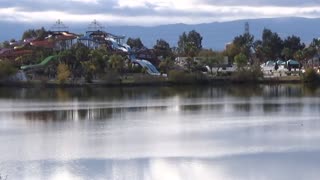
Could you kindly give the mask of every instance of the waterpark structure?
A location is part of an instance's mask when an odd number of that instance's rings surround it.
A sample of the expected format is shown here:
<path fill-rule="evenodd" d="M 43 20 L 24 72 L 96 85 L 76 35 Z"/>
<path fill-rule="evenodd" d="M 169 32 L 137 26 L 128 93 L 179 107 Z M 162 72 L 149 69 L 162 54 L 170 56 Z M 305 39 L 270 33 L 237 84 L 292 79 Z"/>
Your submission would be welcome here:
<path fill-rule="evenodd" d="M 95 20 L 90 24 L 88 30 L 84 35 L 80 35 L 67 31 L 67 28 L 59 19 L 52 28 L 47 32 L 47 36 L 43 38 L 38 38 L 26 39 L 15 42 L 10 42 L 10 46 L 13 48 L 0 49 L 0 57 L 4 58 L 13 59 L 23 55 L 32 54 L 33 52 L 33 47 L 37 47 L 48 48 L 53 49 L 57 51 L 62 50 L 69 49 L 76 43 L 81 43 L 91 49 L 96 49 L 103 45 L 107 47 L 112 51 L 127 55 L 129 60 L 133 63 L 138 65 L 146 69 L 147 73 L 151 75 L 160 75 L 160 73 L 152 63 L 148 60 L 139 58 L 139 52 L 130 48 L 130 46 L 125 43 L 125 36 L 118 36 L 104 31 L 102 26 Z M 21 66 L 21 70 L 30 72 L 31 71 L 46 68 L 50 62 L 54 61 L 58 59 L 56 55 L 47 56 L 43 61 L 38 64 L 33 64 L 25 65 Z"/>

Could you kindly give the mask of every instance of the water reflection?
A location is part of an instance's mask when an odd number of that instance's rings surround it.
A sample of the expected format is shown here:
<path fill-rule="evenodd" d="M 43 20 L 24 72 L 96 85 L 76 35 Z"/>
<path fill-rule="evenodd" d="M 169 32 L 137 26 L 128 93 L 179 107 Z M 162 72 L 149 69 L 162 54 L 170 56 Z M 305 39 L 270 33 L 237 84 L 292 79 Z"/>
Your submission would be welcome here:
<path fill-rule="evenodd" d="M 93 100 L 98 101 L 109 100 L 116 100 L 123 99 L 121 100 L 134 99 L 145 99 L 151 97 L 157 99 L 168 98 L 177 96 L 185 98 L 197 98 L 201 97 L 218 98 L 229 96 L 244 98 L 247 97 L 261 97 L 270 98 L 284 97 L 318 96 L 320 95 L 320 91 L 319 87 L 312 87 L 297 85 L 258 85 L 254 86 L 250 85 L 241 85 L 239 86 L 227 86 L 207 87 L 203 86 L 197 87 L 192 86 L 176 87 L 136 87 L 114 88 L 49 88 L 45 89 L 41 88 L 0 88 L 0 98 L 3 99 L 17 100 L 24 99 L 32 99 L 48 101 L 48 100 L 59 101 L 68 101 L 76 99 L 79 100 Z"/>
<path fill-rule="evenodd" d="M 242 180 L 255 179 L 272 179 L 276 180 L 289 179 L 306 179 L 316 180 L 319 174 L 317 168 L 319 164 L 320 156 L 314 152 L 307 153 L 276 153 L 254 154 L 249 156 L 245 155 L 234 156 L 220 159 L 175 158 L 170 159 L 166 158 L 144 159 L 122 160 L 81 159 L 75 161 L 62 163 L 53 161 L 35 162 L 29 162 L 19 167 L 20 173 L 14 174 L 7 178 L 16 179 L 22 179 L 29 176 L 29 179 L 47 179 L 51 180 L 62 179 L 66 179 L 70 180 L 77 179 L 95 179 L 99 180 L 106 179 L 112 179 L 116 180 L 120 179 L 141 180 L 183 180 L 185 179 L 190 180 L 199 179 L 203 180 L 222 179 L 238 179 Z"/>
<path fill-rule="evenodd" d="M 257 86 L 195 87 L 168 87 L 108 88 L 43 89 L 37 88 L 26 89 L 0 88 L 0 144 L 5 145 L 0 147 L 0 173 L 8 175 L 8 179 L 130 179 L 155 180 L 178 179 L 288 179 L 317 179 L 320 175 L 317 169 L 320 158 L 320 110 L 320 89 L 297 85 L 262 85 Z"/>

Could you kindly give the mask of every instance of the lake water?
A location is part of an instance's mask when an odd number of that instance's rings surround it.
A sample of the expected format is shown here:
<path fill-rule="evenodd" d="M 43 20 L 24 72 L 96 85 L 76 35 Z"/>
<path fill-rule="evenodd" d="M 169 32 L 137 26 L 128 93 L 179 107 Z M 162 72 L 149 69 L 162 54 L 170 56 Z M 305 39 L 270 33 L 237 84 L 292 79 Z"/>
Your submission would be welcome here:
<path fill-rule="evenodd" d="M 58 180 L 68 179 L 127 180 L 262 180 L 272 179 L 283 180 L 320 179 L 320 89 L 305 87 L 301 85 L 261 85 L 255 86 L 206 87 L 153 87 L 60 89 L 22 88 L 0 88 L 0 176 L 9 180 L 39 179 Z"/>

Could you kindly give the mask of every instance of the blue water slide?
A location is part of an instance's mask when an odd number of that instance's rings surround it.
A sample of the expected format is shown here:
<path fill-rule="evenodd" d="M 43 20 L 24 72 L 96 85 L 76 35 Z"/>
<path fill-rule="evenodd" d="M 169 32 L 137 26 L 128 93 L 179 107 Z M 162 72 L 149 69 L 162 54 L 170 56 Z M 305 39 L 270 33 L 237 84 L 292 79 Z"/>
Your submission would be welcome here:
<path fill-rule="evenodd" d="M 153 64 L 146 60 L 144 60 L 136 59 L 136 56 L 132 53 L 131 52 L 130 46 L 129 46 L 126 44 L 119 44 L 114 38 L 110 37 L 106 37 L 105 39 L 106 41 L 110 41 L 112 44 L 112 48 L 115 49 L 122 50 L 120 51 L 127 52 L 129 55 L 129 57 L 132 62 L 135 62 L 142 66 L 144 68 L 146 68 L 148 73 L 152 75 L 160 75 L 160 73 Z M 90 39 L 90 37 L 81 37 L 80 40 L 85 40 Z"/>
<path fill-rule="evenodd" d="M 142 60 L 136 59 L 132 61 L 135 62 L 142 66 L 144 68 L 146 68 L 147 72 L 152 75 L 158 75 L 159 77 L 160 73 L 156 68 L 155 68 L 153 64 L 146 60 Z"/>
<path fill-rule="evenodd" d="M 106 39 L 105 37 L 105 40 L 110 41 L 112 43 L 112 47 L 113 49 L 117 49 L 122 51 L 124 52 L 128 52 L 129 50 L 129 46 L 125 44 L 118 44 L 115 39 L 111 37 L 107 37 Z"/>

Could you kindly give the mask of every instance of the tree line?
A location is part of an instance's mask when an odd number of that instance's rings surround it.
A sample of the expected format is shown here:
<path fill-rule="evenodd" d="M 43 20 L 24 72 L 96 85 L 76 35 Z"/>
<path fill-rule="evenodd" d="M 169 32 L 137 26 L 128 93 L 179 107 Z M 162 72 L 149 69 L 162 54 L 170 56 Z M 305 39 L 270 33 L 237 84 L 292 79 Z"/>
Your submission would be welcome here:
<path fill-rule="evenodd" d="M 320 47 L 320 40 L 314 38 L 310 45 L 305 45 L 298 36 L 292 35 L 283 39 L 275 32 L 273 32 L 269 29 L 264 29 L 261 38 L 256 40 L 254 36 L 249 33 L 245 33 L 235 37 L 230 44 L 228 44 L 224 50 L 219 51 L 203 48 L 202 43 L 203 38 L 200 33 L 195 30 L 184 32 L 180 35 L 176 47 L 171 47 L 169 43 L 163 39 L 158 39 L 153 47 L 146 53 L 150 53 L 160 62 L 155 64 L 162 73 L 168 73 L 179 68 L 175 61 L 176 57 L 186 57 L 185 60 L 184 68 L 187 73 L 195 73 L 203 71 L 205 66 L 209 67 L 210 74 L 214 74 L 213 67 L 216 67 L 217 72 L 225 63 L 236 64 L 239 70 L 240 68 L 249 65 L 260 64 L 269 60 L 275 60 L 280 59 L 284 60 L 295 59 L 304 64 L 307 64 L 307 60 L 319 53 Z M 107 46 L 103 45 L 96 49 L 90 49 L 83 44 L 78 42 L 71 47 L 73 48 L 56 51 L 52 49 L 37 47 L 27 47 L 32 49 L 34 53 L 17 57 L 9 63 L 19 68 L 22 65 L 39 63 L 48 56 L 53 55 L 58 55 L 58 61 L 49 66 L 43 70 L 39 70 L 39 74 L 45 75 L 49 77 L 57 77 L 63 81 L 68 78 L 76 79 L 84 76 L 88 82 L 95 78 L 102 78 L 109 72 L 120 74 L 129 73 L 142 73 L 146 70 L 131 63 L 126 53 L 112 52 Z M 21 39 L 42 39 L 49 34 L 43 27 L 39 29 L 31 29 L 24 32 Z M 126 43 L 130 46 L 133 51 L 138 51 L 142 49 L 147 49 L 140 38 L 128 38 Z M 6 41 L 1 44 L 2 49 L 10 47 L 9 41 Z M 225 61 L 228 56 L 228 62 Z M 70 73 L 61 73 L 66 71 Z M 60 73 L 63 75 L 56 76 Z"/>

